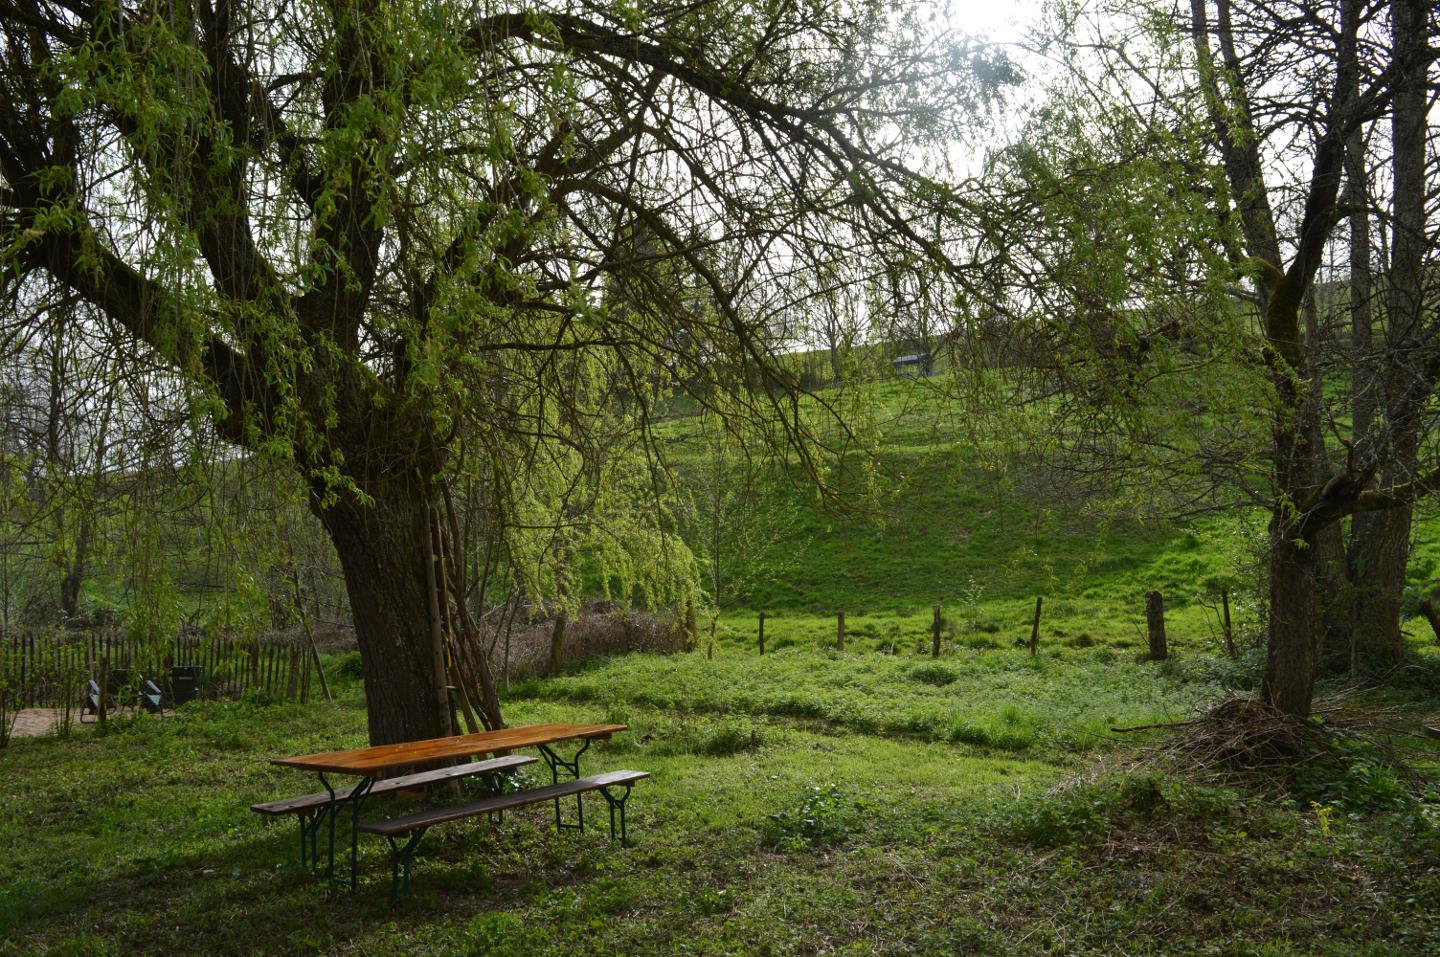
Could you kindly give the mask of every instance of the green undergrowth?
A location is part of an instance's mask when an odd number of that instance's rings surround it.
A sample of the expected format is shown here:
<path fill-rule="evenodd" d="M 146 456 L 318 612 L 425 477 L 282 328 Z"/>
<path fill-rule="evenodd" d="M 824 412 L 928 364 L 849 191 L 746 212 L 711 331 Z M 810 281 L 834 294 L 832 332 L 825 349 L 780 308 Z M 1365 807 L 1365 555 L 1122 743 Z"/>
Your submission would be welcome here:
<path fill-rule="evenodd" d="M 586 752 L 586 772 L 633 766 L 651 772 L 630 798 L 631 849 L 610 845 L 602 827 L 556 835 L 548 806 L 508 814 L 499 829 L 478 820 L 434 829 L 422 843 L 407 907 L 389 908 L 384 845 L 363 841 L 359 891 L 330 890 L 297 865 L 294 822 L 261 820 L 248 804 L 314 788 L 309 777 L 268 763 L 272 757 L 363 744 L 363 705 L 355 682 L 333 666 L 337 704 L 192 703 L 175 715 L 17 742 L 0 752 L 0 955 L 172 953 L 176 954 L 663 955 L 1170 955 L 1431 954 L 1440 943 L 1434 827 L 1406 806 L 1340 802 L 1343 793 L 1376 793 L 1375 754 L 1356 751 L 1302 797 L 1204 786 L 1162 774 L 1105 774 L 1085 785 L 1095 754 L 1052 745 L 1085 741 L 1086 721 L 1182 711 L 1213 688 L 1216 678 L 1134 661 L 1101 663 L 1093 650 L 1035 661 L 1005 651 L 927 659 L 858 654 L 631 656 L 507 694 L 509 722 L 624 720 L 630 729 Z M 942 722 L 1000 714 L 1023 698 L 1022 718 L 997 725 L 1031 728 L 1026 748 L 949 741 Z M 378 798 L 366 813 L 400 813 L 418 800 Z M 606 817 L 599 800 L 586 804 L 592 826 Z"/>
<path fill-rule="evenodd" d="M 702 655 L 634 655 L 599 663 L 562 677 L 516 686 L 514 696 L 600 706 L 614 719 L 623 720 L 636 708 L 788 720 L 816 724 L 828 732 L 897 735 L 1003 751 L 1088 749 L 1112 739 L 1110 727 L 1180 720 L 1217 695 L 1238 669 L 1231 661 L 1213 658 L 1151 662 L 1101 649 L 1069 652 L 1052 650 L 1033 657 L 1021 650 L 958 651 L 938 658 L 865 652 L 806 652 L 790 649 L 762 656 L 723 649 L 710 660 Z"/>

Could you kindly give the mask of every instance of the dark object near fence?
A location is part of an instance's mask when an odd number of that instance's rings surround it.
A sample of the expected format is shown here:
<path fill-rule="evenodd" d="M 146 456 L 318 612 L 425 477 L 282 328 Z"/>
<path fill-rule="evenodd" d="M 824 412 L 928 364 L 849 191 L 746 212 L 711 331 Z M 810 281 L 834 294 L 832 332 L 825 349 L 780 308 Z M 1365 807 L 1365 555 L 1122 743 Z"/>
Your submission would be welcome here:
<path fill-rule="evenodd" d="M 169 676 L 170 698 L 173 706 L 182 705 L 198 697 L 201 674 L 200 666 L 192 665 L 173 666 Z"/>
<path fill-rule="evenodd" d="M 94 679 L 88 679 L 81 690 L 81 719 L 92 715 L 99 721 L 103 713 L 113 710 L 117 703 L 117 691 L 122 695 L 130 688 L 130 672 L 124 668 L 111 671 L 109 682 L 104 688 Z M 167 705 L 167 698 L 159 685 L 151 679 L 141 676 L 133 702 L 151 713 L 161 713 Z M 125 701 L 122 696 L 119 701 Z"/>
<path fill-rule="evenodd" d="M 165 699 L 159 686 L 153 680 L 143 677 L 137 697 L 137 704 L 152 714 L 163 712 Z"/>
<path fill-rule="evenodd" d="M 105 701 L 105 697 L 98 683 L 93 679 L 89 679 L 82 691 L 82 698 L 81 721 L 86 716 L 94 716 L 98 719 L 102 709 L 102 705 L 108 709 L 110 703 Z"/>

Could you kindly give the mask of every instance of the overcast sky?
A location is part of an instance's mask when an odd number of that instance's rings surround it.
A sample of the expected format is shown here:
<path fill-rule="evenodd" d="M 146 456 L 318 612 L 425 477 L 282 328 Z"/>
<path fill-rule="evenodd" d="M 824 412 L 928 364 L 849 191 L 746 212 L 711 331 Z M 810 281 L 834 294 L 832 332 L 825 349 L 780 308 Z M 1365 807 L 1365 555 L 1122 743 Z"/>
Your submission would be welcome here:
<path fill-rule="evenodd" d="M 1024 27 L 1038 17 L 1040 9 L 1040 0 L 949 0 L 952 11 L 952 22 L 956 27 L 974 35 L 987 37 L 999 42 L 1015 42 L 1021 38 Z"/>

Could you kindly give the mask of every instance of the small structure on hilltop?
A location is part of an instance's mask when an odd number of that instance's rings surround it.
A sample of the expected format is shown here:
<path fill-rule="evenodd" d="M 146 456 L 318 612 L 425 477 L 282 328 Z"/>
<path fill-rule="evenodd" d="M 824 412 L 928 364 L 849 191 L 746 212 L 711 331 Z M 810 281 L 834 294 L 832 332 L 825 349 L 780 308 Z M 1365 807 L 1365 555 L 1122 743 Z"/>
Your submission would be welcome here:
<path fill-rule="evenodd" d="M 918 375 L 922 377 L 929 377 L 933 375 L 933 357 L 930 351 L 896 357 L 892 362 L 892 366 L 898 375 Z"/>

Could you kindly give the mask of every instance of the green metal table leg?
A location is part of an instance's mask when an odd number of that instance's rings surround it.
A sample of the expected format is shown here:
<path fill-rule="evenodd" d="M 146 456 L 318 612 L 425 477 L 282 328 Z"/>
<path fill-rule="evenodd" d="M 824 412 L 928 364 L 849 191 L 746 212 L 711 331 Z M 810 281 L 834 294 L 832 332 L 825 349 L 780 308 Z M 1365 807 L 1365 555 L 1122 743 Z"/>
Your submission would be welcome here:
<path fill-rule="evenodd" d="M 581 758 L 591 745 L 591 739 L 585 739 L 581 747 L 569 761 L 562 758 L 546 745 L 540 745 L 538 749 L 547 762 L 552 773 L 552 784 L 559 783 L 558 775 L 559 769 L 563 768 L 577 779 L 581 776 L 579 767 Z M 576 794 L 577 810 L 577 824 L 563 823 L 560 806 L 560 798 L 555 798 L 555 820 L 557 831 L 564 829 L 584 830 L 583 794 Z"/>
<path fill-rule="evenodd" d="M 602 788 L 601 793 L 609 805 L 610 821 L 610 837 L 613 842 L 616 836 L 616 818 L 618 809 L 620 840 L 622 847 L 629 847 L 626 829 L 626 806 L 632 787 L 631 785 L 624 785 L 624 792 L 618 798 L 611 793 L 611 788 Z"/>

